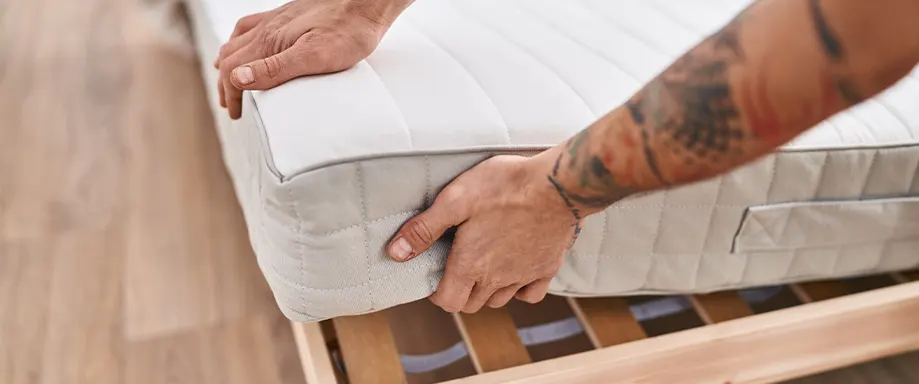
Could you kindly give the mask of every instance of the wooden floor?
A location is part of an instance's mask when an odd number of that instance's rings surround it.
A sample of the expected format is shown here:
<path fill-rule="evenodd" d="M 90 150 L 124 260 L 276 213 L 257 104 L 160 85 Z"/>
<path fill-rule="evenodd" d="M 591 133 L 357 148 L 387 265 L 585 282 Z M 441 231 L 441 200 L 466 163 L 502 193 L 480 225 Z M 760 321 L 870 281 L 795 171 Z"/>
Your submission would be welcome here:
<path fill-rule="evenodd" d="M 304 383 L 290 329 L 278 311 L 247 244 L 242 218 L 221 160 L 193 54 L 166 31 L 156 0 L 0 0 L 0 383 L 95 383 Z M 802 381 L 808 383 L 863 382 L 911 382 L 904 373 L 919 365 L 919 355 L 900 357 Z"/>

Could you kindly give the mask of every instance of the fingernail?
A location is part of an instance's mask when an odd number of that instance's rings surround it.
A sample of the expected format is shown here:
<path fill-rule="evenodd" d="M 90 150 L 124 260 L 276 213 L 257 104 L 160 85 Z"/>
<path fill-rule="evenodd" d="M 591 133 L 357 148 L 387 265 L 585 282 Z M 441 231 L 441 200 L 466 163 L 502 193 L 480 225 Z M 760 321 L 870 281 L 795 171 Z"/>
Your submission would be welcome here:
<path fill-rule="evenodd" d="M 247 85 L 253 82 L 254 78 L 252 70 L 249 66 L 242 66 L 235 69 L 233 73 L 237 81 L 241 85 Z"/>
<path fill-rule="evenodd" d="M 411 255 L 412 251 L 412 247 L 405 238 L 400 237 L 392 244 L 391 248 L 391 252 L 394 257 L 398 260 L 402 261 L 407 259 Z"/>

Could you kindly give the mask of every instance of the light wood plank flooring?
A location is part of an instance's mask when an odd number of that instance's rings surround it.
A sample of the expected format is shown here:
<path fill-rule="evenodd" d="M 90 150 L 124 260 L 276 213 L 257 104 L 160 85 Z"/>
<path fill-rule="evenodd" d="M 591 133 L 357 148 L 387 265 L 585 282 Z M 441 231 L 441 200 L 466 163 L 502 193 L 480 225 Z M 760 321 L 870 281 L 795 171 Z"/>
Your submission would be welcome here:
<path fill-rule="evenodd" d="M 289 328 L 276 308 L 247 243 L 242 217 L 224 168 L 192 51 L 177 38 L 159 0 L 0 0 L 0 383 L 104 384 L 109 383 L 304 383 Z M 919 365 L 919 358 L 912 355 L 834 373 L 807 382 L 897 382 L 898 373 Z"/>

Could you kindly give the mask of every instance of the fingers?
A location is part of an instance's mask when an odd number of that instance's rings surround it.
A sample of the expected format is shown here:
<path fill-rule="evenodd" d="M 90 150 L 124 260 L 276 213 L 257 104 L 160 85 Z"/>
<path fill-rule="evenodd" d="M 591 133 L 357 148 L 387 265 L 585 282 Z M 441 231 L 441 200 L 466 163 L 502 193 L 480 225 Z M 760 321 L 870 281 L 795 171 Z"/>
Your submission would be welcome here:
<path fill-rule="evenodd" d="M 215 67 L 220 69 L 221 62 L 247 46 L 254 41 L 257 33 L 253 31 L 252 32 L 248 32 L 243 35 L 229 41 L 221 47 Z M 233 70 L 231 66 L 230 70 Z"/>
<path fill-rule="evenodd" d="M 523 284 L 517 284 L 502 288 L 498 290 L 487 300 L 486 305 L 492 308 L 499 308 L 505 306 L 523 286 Z"/>
<path fill-rule="evenodd" d="M 235 120 L 240 118 L 241 114 L 242 100 L 242 91 L 231 84 L 227 67 L 220 68 L 220 77 L 224 93 L 224 99 L 230 118 Z M 229 59 L 225 63 L 230 61 Z"/>
<path fill-rule="evenodd" d="M 244 34 L 259 24 L 271 11 L 266 12 L 262 12 L 253 14 L 240 18 L 237 23 L 232 34 L 231 33 L 230 40 L 236 37 Z"/>
<path fill-rule="evenodd" d="M 493 295 L 496 292 L 497 288 L 481 283 L 476 283 L 471 292 L 469 299 L 465 304 L 462 311 L 466 313 L 473 313 L 478 312 Z"/>
<path fill-rule="evenodd" d="M 412 259 L 432 246 L 449 228 L 460 224 L 465 219 L 463 203 L 448 187 L 438 197 L 430 208 L 417 215 L 405 223 L 393 238 L 387 248 L 387 252 L 390 258 L 396 261 L 404 262 Z"/>
<path fill-rule="evenodd" d="M 474 281 L 470 279 L 465 279 L 456 274 L 452 274 L 447 271 L 441 281 L 436 291 L 429 298 L 430 301 L 447 312 L 454 313 L 464 309 L 474 286 Z"/>
<path fill-rule="evenodd" d="M 232 80 L 235 86 L 244 90 L 264 90 L 272 88 L 295 78 L 308 75 L 329 72 L 330 64 L 323 56 L 321 52 L 304 43 L 298 43 L 275 55 L 253 61 L 234 69 Z"/>
<path fill-rule="evenodd" d="M 551 278 L 545 278 L 533 282 L 524 287 L 518 292 L 516 293 L 515 297 L 519 300 L 533 304 L 537 303 L 543 300 L 550 286 Z"/>
<path fill-rule="evenodd" d="M 223 81 L 221 81 L 218 77 L 217 85 L 218 89 L 219 101 L 221 107 L 225 108 L 227 107 L 225 97 L 225 93 L 223 85 Z"/>
<path fill-rule="evenodd" d="M 270 12 L 262 12 L 260 13 L 252 14 L 239 19 L 235 27 L 226 44 L 221 49 L 221 54 L 214 63 L 215 68 L 219 68 L 220 61 L 234 52 L 240 47 L 245 45 L 235 44 L 237 37 L 242 36 L 257 26 Z M 251 37 L 255 34 L 249 34 L 250 35 L 247 40 L 251 40 Z M 232 49 L 230 49 L 230 44 L 234 44 Z"/>

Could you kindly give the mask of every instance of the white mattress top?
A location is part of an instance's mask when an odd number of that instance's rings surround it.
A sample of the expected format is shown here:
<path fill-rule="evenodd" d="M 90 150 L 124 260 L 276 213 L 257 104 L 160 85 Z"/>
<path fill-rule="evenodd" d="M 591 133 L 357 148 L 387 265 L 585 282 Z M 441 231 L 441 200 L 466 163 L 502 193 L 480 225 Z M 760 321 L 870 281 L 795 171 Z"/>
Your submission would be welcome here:
<path fill-rule="evenodd" d="M 284 178 L 327 165 L 362 158 L 403 154 L 459 152 L 485 148 L 506 149 L 544 148 L 563 141 L 621 103 L 686 50 L 727 22 L 751 0 L 501 0 L 418 0 L 396 22 L 374 53 L 366 60 L 345 72 L 297 79 L 269 91 L 253 93 L 275 170 Z M 792 149 L 862 146 L 889 146 L 915 143 L 919 134 L 919 81 L 909 77 L 885 93 L 827 121 L 786 147 Z M 216 36 L 229 37 L 238 17 L 279 6 L 284 0 L 202 0 Z"/>

